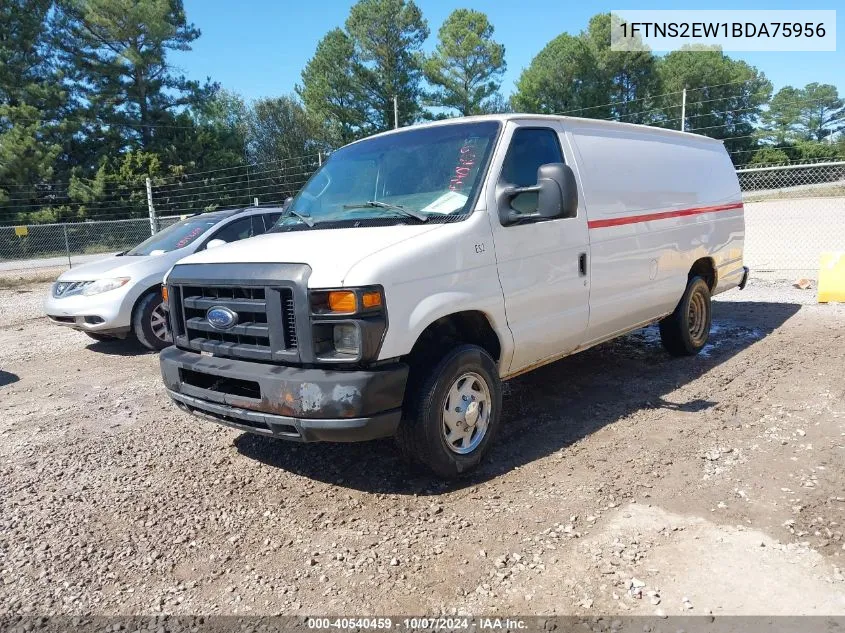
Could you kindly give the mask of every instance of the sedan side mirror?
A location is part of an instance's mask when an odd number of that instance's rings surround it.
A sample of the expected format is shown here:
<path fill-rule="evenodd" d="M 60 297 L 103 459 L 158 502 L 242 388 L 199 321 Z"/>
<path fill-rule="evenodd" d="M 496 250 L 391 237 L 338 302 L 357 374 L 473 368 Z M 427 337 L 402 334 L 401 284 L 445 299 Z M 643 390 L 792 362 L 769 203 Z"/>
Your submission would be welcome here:
<path fill-rule="evenodd" d="M 526 219 L 546 219 L 569 218 L 577 216 L 578 202 L 577 185 L 572 168 L 562 163 L 550 163 L 539 166 L 537 173 L 537 184 L 529 187 L 512 187 L 503 189 L 498 196 L 500 218 L 504 226 L 514 224 Z M 526 213 L 515 210 L 510 203 L 520 194 L 537 194 L 536 209 Z"/>
<path fill-rule="evenodd" d="M 209 241 L 206 245 L 206 249 L 208 249 L 218 247 L 226 244 L 228 243 L 224 240 L 220 239 L 214 239 Z"/>

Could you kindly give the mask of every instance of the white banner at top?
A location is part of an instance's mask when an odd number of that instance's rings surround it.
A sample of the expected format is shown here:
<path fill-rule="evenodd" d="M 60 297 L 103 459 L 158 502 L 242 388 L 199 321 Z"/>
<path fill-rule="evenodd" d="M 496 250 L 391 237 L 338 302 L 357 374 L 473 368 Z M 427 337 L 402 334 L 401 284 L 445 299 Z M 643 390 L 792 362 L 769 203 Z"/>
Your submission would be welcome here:
<path fill-rule="evenodd" d="M 836 51 L 836 10 L 645 10 L 627 9 L 612 11 L 611 49 L 615 51 L 642 51 L 669 52 L 691 45 L 695 48 L 719 48 L 724 51 Z"/>

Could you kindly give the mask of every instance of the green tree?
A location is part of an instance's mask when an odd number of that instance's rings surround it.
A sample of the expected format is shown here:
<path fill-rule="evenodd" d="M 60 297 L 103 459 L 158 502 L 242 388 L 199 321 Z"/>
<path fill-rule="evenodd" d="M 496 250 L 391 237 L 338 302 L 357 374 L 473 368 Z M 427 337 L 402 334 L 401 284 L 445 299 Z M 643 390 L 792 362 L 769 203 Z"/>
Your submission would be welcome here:
<path fill-rule="evenodd" d="M 665 126 L 680 129 L 682 90 L 687 89 L 685 130 L 724 140 L 727 149 L 736 163 L 746 163 L 755 150 L 757 142 L 754 136 L 755 124 L 771 94 L 771 83 L 761 71 L 743 61 L 732 59 L 718 50 L 687 47 L 667 54 L 658 61 L 657 70 L 665 96 L 662 105 Z"/>
<path fill-rule="evenodd" d="M 374 132 L 392 128 L 394 120 L 394 97 L 398 100 L 399 125 L 407 125 L 415 122 L 421 114 L 420 99 L 422 93 L 420 59 L 420 48 L 430 32 L 420 10 L 413 0 L 359 0 L 351 9 L 346 24 L 346 30 L 354 45 L 355 55 L 355 73 L 369 103 L 369 119 Z"/>
<path fill-rule="evenodd" d="M 653 109 L 653 96 L 660 93 L 660 80 L 655 68 L 656 59 L 650 51 L 613 51 L 610 46 L 611 32 L 611 15 L 607 13 L 600 13 L 591 18 L 586 32 L 581 35 L 589 44 L 599 72 L 597 79 L 602 90 L 601 103 L 608 103 L 612 117 L 623 122 L 636 123 L 650 123 L 656 118 L 650 113 Z M 590 112 L 585 116 L 596 116 Z"/>
<path fill-rule="evenodd" d="M 223 169 L 246 164 L 247 160 L 246 140 L 249 112 L 243 100 L 239 95 L 226 91 L 221 91 L 205 102 L 175 115 L 169 114 L 166 125 L 159 129 L 149 150 L 159 155 L 163 164 L 172 175 L 179 175 L 186 172 Z"/>
<path fill-rule="evenodd" d="M 458 9 L 451 13 L 438 32 L 439 42 L 434 53 L 425 60 L 423 67 L 425 78 L 435 87 L 430 97 L 431 105 L 453 109 L 463 116 L 486 113 L 497 107 L 496 97 L 506 68 L 504 46 L 492 40 L 494 29 L 484 13 L 468 9 Z"/>
<path fill-rule="evenodd" d="M 607 118 L 612 114 L 607 102 L 607 87 L 597 63 L 594 50 L 585 38 L 564 33 L 551 40 L 534 58 L 529 66 L 522 73 L 517 83 L 517 91 L 511 98 L 513 110 L 535 113 L 569 113 L 596 118 Z"/>
<path fill-rule="evenodd" d="M 0 4 L 0 222 L 17 221 L 44 200 L 54 201 L 57 193 L 48 183 L 56 177 L 56 163 L 61 151 L 61 140 L 67 133 L 67 126 L 59 121 L 65 102 L 65 94 L 60 88 L 47 40 L 51 26 L 50 0 L 6 0 Z"/>
<path fill-rule="evenodd" d="M 800 89 L 790 86 L 786 86 L 778 91 L 771 100 L 768 110 L 761 116 L 767 139 L 777 143 L 782 143 L 786 141 L 809 140 L 821 141 L 845 128 L 845 100 L 839 97 L 837 88 L 833 85 L 813 82 Z"/>
<path fill-rule="evenodd" d="M 804 99 L 800 90 L 790 86 L 785 86 L 773 96 L 766 111 L 761 114 L 761 124 L 760 138 L 778 145 L 782 145 L 794 140 L 796 136 L 793 127 L 797 121 L 800 113 L 799 103 Z"/>
<path fill-rule="evenodd" d="M 71 179 L 68 189 L 70 197 L 78 206 L 74 217 L 62 219 L 76 219 L 95 218 L 114 219 L 115 209 L 120 210 L 116 215 L 143 217 L 147 215 L 147 202 L 145 188 L 145 181 L 147 177 L 154 179 L 162 175 L 163 169 L 159 156 L 154 153 L 139 151 L 130 151 L 104 160 L 90 180 L 75 174 Z"/>
<path fill-rule="evenodd" d="M 190 50 L 191 43 L 200 36 L 200 31 L 187 21 L 181 0 L 59 0 L 59 18 L 63 28 L 56 42 L 72 86 L 79 92 L 79 115 L 93 121 L 86 131 L 90 141 L 98 144 L 108 153 L 134 148 L 149 149 L 153 144 L 157 126 L 165 126 L 171 121 L 170 114 L 183 108 L 197 105 L 214 93 L 216 86 L 209 83 L 203 85 L 174 73 L 168 62 L 168 52 Z"/>
<path fill-rule="evenodd" d="M 315 54 L 307 63 L 302 72 L 302 85 L 296 89 L 308 112 L 314 119 L 322 122 L 320 136 L 328 145 L 337 147 L 348 143 L 367 134 L 369 109 L 367 99 L 356 72 L 354 43 L 342 29 L 333 29 L 319 42 Z"/>
<path fill-rule="evenodd" d="M 321 146 L 315 141 L 314 121 L 294 96 L 283 96 L 278 98 L 260 99 L 253 104 L 249 117 L 247 144 L 250 162 L 268 165 L 262 166 L 265 190 L 271 189 L 282 199 L 298 190 L 316 166 L 316 155 Z"/>
<path fill-rule="evenodd" d="M 0 105 L 0 184 L 0 203 L 15 201 L 21 206 L 27 206 L 36 202 L 41 195 L 37 190 L 38 186 L 52 178 L 54 164 L 61 150 L 61 146 L 50 142 L 50 131 L 39 120 L 39 110 L 32 106 L 22 104 L 15 106 Z M 47 189 L 42 188 L 42 193 L 50 193 Z"/>

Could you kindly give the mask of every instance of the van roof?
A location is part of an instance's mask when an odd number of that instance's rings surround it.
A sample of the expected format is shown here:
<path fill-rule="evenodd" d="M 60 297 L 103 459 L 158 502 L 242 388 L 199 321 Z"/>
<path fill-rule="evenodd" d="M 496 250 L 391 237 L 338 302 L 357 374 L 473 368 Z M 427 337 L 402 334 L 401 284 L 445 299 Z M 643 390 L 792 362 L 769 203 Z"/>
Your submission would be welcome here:
<path fill-rule="evenodd" d="M 699 141 L 707 141 L 722 144 L 722 140 L 697 134 L 653 126 L 589 118 L 554 115 L 519 113 L 507 113 L 450 118 L 417 124 L 383 132 L 372 136 L 384 136 L 399 133 L 411 129 L 417 129 L 466 122 L 479 122 L 488 121 L 505 122 L 514 120 L 563 121 L 574 124 L 604 127 L 610 129 L 629 128 L 641 131 L 645 130 L 656 135 L 667 136 Z M 357 143 L 364 139 L 360 139 L 349 144 Z"/>

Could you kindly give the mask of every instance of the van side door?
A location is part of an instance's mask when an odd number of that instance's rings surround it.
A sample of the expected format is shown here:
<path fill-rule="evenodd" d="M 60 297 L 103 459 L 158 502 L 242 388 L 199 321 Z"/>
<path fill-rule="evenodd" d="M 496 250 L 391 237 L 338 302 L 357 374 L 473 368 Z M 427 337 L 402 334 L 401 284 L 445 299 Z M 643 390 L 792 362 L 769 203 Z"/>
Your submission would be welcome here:
<path fill-rule="evenodd" d="M 491 181 L 497 185 L 488 188 L 488 198 L 499 276 L 504 295 L 507 320 L 513 336 L 515 348 L 508 374 L 512 374 L 545 360 L 564 355 L 578 347 L 584 339 L 589 319 L 589 243 L 586 214 L 581 203 L 575 217 L 551 219 L 534 218 L 508 225 L 502 224 L 500 212 L 512 209 L 526 214 L 537 209 L 537 194 L 523 193 L 510 200 L 502 197 L 501 192 L 508 187 L 529 187 L 537 184 L 537 169 L 545 163 L 565 163 L 574 168 L 574 154 L 559 122 L 532 121 L 510 122 L 505 130 L 502 144 L 491 166 Z"/>

